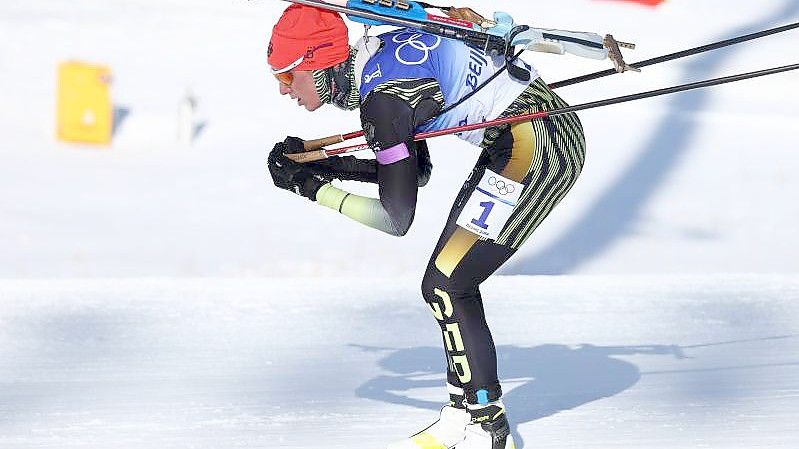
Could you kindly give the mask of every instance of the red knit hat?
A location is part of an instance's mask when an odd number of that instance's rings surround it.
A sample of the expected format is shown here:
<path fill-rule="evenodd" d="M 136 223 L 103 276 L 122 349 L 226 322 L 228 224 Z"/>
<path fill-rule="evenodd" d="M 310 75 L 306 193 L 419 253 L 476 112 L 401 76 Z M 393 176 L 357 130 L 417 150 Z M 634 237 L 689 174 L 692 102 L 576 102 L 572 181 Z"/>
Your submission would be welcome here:
<path fill-rule="evenodd" d="M 293 4 L 286 9 L 274 28 L 268 50 L 268 63 L 272 69 L 273 73 L 285 72 L 293 69 L 304 70 L 314 70 L 332 67 L 346 60 L 349 56 L 348 28 L 338 13 L 317 8 L 297 4 Z"/>

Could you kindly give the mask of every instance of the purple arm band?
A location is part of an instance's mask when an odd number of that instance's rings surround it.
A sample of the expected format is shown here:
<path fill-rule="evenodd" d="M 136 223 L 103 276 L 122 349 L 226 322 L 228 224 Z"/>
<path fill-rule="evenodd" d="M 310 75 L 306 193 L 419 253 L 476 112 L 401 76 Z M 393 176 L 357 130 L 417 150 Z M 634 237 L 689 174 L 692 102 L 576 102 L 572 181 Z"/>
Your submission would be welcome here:
<path fill-rule="evenodd" d="M 410 157 L 409 150 L 404 142 L 386 149 L 376 152 L 376 159 L 380 165 L 386 165 L 394 163 Z"/>

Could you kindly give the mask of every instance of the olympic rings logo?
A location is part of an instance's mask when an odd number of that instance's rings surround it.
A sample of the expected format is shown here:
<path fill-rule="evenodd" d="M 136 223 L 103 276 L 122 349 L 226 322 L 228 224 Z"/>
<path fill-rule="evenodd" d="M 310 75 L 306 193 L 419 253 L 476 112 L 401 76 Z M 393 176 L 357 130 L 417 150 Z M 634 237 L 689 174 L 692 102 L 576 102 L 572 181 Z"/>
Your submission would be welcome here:
<path fill-rule="evenodd" d="M 441 37 L 419 33 L 414 33 L 404 32 L 394 36 L 391 40 L 395 43 L 400 44 L 396 49 L 395 54 L 396 59 L 401 63 L 405 65 L 420 65 L 426 62 L 429 58 L 430 52 L 438 48 L 441 43 Z M 403 57 L 403 50 L 409 47 L 418 51 L 417 57 L 410 60 Z M 427 36 L 435 40 L 429 44 L 422 39 Z M 404 50 L 407 56 L 408 51 Z"/>
<path fill-rule="evenodd" d="M 493 176 L 489 178 L 488 183 L 491 186 L 495 187 L 500 194 L 504 196 L 513 193 L 515 190 L 515 185 L 509 184 L 502 180 L 498 180 Z"/>

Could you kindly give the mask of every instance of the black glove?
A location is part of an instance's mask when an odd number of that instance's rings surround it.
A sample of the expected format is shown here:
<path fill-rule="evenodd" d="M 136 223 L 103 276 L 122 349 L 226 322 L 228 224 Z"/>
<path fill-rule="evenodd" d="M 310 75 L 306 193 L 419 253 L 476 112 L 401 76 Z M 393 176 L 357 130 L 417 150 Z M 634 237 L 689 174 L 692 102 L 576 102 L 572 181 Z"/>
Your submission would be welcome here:
<path fill-rule="evenodd" d="M 288 138 L 283 142 L 277 143 L 269 155 L 267 163 L 273 181 L 276 187 L 287 190 L 315 201 L 317 191 L 325 184 L 331 181 L 332 177 L 316 171 L 311 164 L 296 163 L 284 155 L 288 153 L 305 151 L 301 140 L 296 138 Z M 299 151 L 296 143 L 289 139 L 299 140 Z M 291 147 L 295 151 L 288 151 Z"/>
<path fill-rule="evenodd" d="M 309 162 L 302 164 L 306 171 L 330 179 L 351 180 L 360 181 L 361 171 L 371 172 L 374 181 L 367 180 L 364 182 L 377 182 L 376 169 L 376 164 L 369 163 L 376 161 L 361 160 L 351 156 L 343 157 L 331 157 L 324 160 L 313 162 Z M 285 154 L 293 154 L 305 152 L 304 141 L 300 138 L 288 136 L 284 141 L 285 149 Z"/>
<path fill-rule="evenodd" d="M 297 137 L 287 136 L 283 142 L 285 149 L 285 154 L 293 154 L 305 152 L 304 140 Z"/>
<path fill-rule="evenodd" d="M 371 160 L 359 159 L 352 156 L 342 156 L 338 157 L 331 157 L 324 160 L 303 164 L 313 173 L 318 174 L 327 178 L 333 178 L 341 180 L 366 182 L 377 183 L 377 164 L 375 160 Z M 287 149 L 286 153 L 299 153 L 305 151 L 303 140 L 295 137 L 287 137 L 284 142 Z"/>

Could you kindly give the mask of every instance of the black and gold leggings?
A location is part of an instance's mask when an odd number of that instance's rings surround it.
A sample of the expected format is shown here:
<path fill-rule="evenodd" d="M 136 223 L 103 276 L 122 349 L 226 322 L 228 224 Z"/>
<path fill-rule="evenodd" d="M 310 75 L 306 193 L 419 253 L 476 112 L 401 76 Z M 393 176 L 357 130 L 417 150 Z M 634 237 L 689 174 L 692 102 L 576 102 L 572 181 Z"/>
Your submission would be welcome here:
<path fill-rule="evenodd" d="M 478 404 L 496 400 L 502 395 L 498 379 L 495 347 L 485 317 L 479 285 L 509 259 L 564 196 L 575 182 L 584 164 L 585 144 L 581 126 L 576 115 L 565 115 L 547 119 L 521 123 L 497 132 L 496 139 L 484 152 L 456 199 L 447 222 L 429 262 L 422 284 L 423 295 L 442 330 L 448 366 L 448 383 L 463 389 L 468 403 Z M 519 201 L 495 241 L 485 239 L 455 224 L 465 206 L 487 169 L 524 185 Z M 547 89 L 541 88 L 540 93 L 549 95 L 550 105 L 538 98 L 540 107 L 557 107 L 563 102 Z"/>

